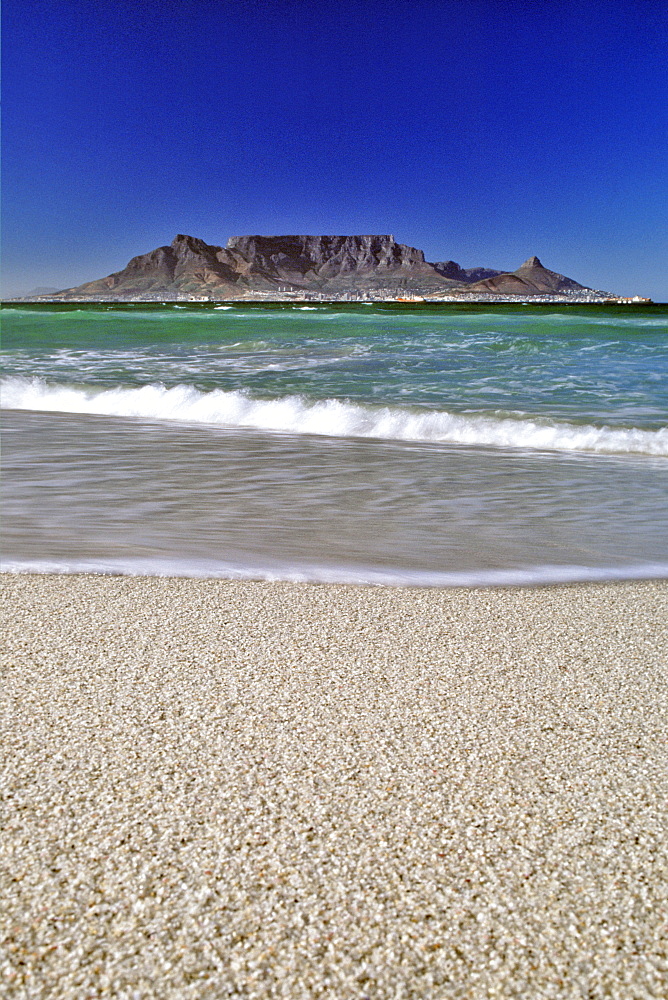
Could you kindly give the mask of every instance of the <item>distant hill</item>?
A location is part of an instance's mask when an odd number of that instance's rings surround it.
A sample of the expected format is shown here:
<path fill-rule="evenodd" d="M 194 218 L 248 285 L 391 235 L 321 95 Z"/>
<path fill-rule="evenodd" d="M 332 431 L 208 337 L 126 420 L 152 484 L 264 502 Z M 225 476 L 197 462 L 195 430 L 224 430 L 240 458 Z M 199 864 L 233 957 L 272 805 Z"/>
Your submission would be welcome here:
<path fill-rule="evenodd" d="M 537 257 L 531 257 L 513 273 L 481 268 L 463 269 L 453 261 L 429 264 L 421 250 L 396 242 L 392 235 L 314 236 L 298 235 L 276 236 L 243 236 L 230 238 L 225 247 L 208 244 L 196 237 L 180 234 L 171 243 L 131 259 L 125 268 L 100 279 L 58 292 L 44 291 L 39 294 L 63 300 L 150 301 L 186 299 L 244 299 L 307 295 L 338 299 L 352 295 L 375 298 L 504 296 L 519 297 L 584 294 L 588 298 L 605 297 L 606 293 L 596 292 L 560 274 L 545 269 Z"/>
<path fill-rule="evenodd" d="M 580 284 L 560 274 L 544 268 L 537 256 L 531 256 L 516 271 L 508 273 L 498 273 L 484 278 L 469 286 L 469 290 L 476 291 L 518 295 L 522 296 L 540 294 L 561 294 L 566 292 L 583 291 L 591 291 Z"/>
<path fill-rule="evenodd" d="M 459 264 L 451 260 L 450 261 L 433 263 L 434 268 L 442 275 L 463 284 L 469 284 L 502 274 L 503 272 L 496 270 L 480 267 L 465 269 L 461 268 Z"/>
<path fill-rule="evenodd" d="M 59 292 L 59 288 L 52 287 L 38 286 L 23 294 L 27 298 L 47 295 L 52 295 Z"/>

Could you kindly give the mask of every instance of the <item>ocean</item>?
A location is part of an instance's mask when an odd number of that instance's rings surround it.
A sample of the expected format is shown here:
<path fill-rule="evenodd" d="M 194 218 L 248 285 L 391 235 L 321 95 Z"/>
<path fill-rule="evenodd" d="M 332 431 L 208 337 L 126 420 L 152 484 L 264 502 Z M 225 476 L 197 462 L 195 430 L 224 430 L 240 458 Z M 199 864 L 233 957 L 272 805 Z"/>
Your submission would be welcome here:
<path fill-rule="evenodd" d="M 16 304 L 2 308 L 2 570 L 111 573 L 429 585 L 523 584 L 668 576 L 668 310 L 663 306 L 380 304 Z"/>

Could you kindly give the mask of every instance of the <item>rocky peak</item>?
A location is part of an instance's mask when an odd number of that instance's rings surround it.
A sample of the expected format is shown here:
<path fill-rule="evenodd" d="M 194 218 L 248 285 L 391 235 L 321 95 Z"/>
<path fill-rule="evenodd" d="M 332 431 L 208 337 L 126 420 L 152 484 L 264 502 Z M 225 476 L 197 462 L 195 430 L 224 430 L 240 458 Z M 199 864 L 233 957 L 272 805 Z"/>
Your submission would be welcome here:
<path fill-rule="evenodd" d="M 215 257 L 215 254 L 223 248 L 206 244 L 203 240 L 190 236 L 182 234 L 178 234 L 174 239 L 170 245 L 175 254 L 180 258 L 193 256 L 208 259 Z"/>
<path fill-rule="evenodd" d="M 432 265 L 436 271 L 444 277 L 450 280 L 466 284 L 470 284 L 485 279 L 497 276 L 503 272 L 493 269 L 478 267 L 464 269 L 457 263 L 451 260 L 441 262 L 437 262 Z"/>
<path fill-rule="evenodd" d="M 460 280 L 460 275 L 464 274 L 463 270 L 459 264 L 452 260 L 436 262 L 433 265 L 438 272 L 444 276 L 456 280 Z"/>
<path fill-rule="evenodd" d="M 204 251 L 208 251 L 213 248 L 202 240 L 198 238 L 183 234 L 177 234 L 171 243 L 172 248 L 177 251 L 186 249 L 200 252 Z"/>
<path fill-rule="evenodd" d="M 535 255 L 527 259 L 515 272 L 505 272 L 494 277 L 476 283 L 471 287 L 476 290 L 493 292 L 499 294 L 526 295 L 549 294 L 559 294 L 572 291 L 587 290 L 584 286 L 558 273 L 545 268 Z"/>

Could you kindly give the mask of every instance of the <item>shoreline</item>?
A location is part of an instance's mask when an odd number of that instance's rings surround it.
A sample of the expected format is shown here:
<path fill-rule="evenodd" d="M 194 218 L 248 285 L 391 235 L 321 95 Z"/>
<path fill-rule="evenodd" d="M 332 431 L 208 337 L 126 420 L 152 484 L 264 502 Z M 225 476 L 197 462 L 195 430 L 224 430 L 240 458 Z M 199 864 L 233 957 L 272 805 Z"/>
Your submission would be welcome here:
<path fill-rule="evenodd" d="M 237 306 L 262 304 L 267 306 L 306 303 L 314 306 L 367 305 L 395 305 L 406 306 L 435 305 L 542 305 L 649 306 L 666 305 L 650 298 L 639 296 L 558 296 L 540 295 L 523 297 L 507 296 L 469 296 L 464 294 L 438 297 L 427 296 L 411 298 L 407 297 L 359 298 L 319 298 L 312 296 L 287 295 L 283 297 L 266 298 L 261 296 L 222 299 L 212 298 L 183 298 L 177 299 L 149 298 L 61 298 L 51 297 L 2 299 L 0 305 L 35 304 L 52 305 L 56 304 L 123 305 L 141 304 L 146 305 L 222 305 Z"/>
<path fill-rule="evenodd" d="M 419 998 L 664 996 L 668 990 L 668 829 L 668 681 L 668 581 L 643 581 L 498 588 L 436 589 L 123 576 L 1 574 L 0 587 L 5 613 L 4 688 L 8 865 L 3 871 L 8 983 L 18 996 L 111 992 L 120 997 L 272 996 Z"/>
<path fill-rule="evenodd" d="M 315 587 L 360 587 L 372 589 L 441 591 L 494 590 L 531 590 L 544 587 L 577 587 L 597 584 L 601 586 L 638 583 L 659 583 L 668 581 L 668 562 L 630 564 L 626 566 L 589 566 L 564 563 L 529 566 L 511 566 L 490 569 L 482 568 L 443 572 L 405 567 L 305 563 L 301 564 L 269 562 L 264 566 L 259 562 L 201 563 L 197 566 L 191 559 L 165 558 L 106 559 L 101 557 L 80 560 L 6 558 L 0 562 L 0 576 L 76 577 L 83 576 L 148 580 L 189 580 L 202 583 L 260 583 Z"/>
<path fill-rule="evenodd" d="M 607 566 L 568 564 L 549 564 L 439 571 L 398 566 L 300 563 L 273 561 L 215 563 L 202 560 L 198 565 L 191 559 L 149 557 L 120 559 L 98 557 L 73 560 L 51 559 L 6 558 L 0 561 L 0 576 L 76 577 L 83 576 L 116 578 L 174 580 L 220 583 L 257 583 L 401 590 L 452 591 L 544 588 L 668 581 L 668 563 L 660 562 Z"/>

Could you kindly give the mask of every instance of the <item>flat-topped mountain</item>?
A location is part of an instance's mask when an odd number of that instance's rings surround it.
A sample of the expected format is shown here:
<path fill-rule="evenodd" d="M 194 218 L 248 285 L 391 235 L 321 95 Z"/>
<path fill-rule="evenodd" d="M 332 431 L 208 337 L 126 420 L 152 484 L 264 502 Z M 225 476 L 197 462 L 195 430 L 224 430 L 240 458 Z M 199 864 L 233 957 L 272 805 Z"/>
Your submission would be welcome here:
<path fill-rule="evenodd" d="M 226 246 L 227 250 L 238 252 L 246 259 L 271 272 L 293 271 L 302 277 L 309 275 L 330 278 L 362 270 L 393 270 L 398 268 L 424 270 L 425 259 L 422 251 L 396 242 L 392 235 L 325 236 L 256 236 L 230 237 Z"/>
<path fill-rule="evenodd" d="M 515 273 L 483 268 L 462 269 L 456 262 L 428 263 L 421 250 L 396 242 L 392 235 L 315 236 L 299 235 L 273 236 L 241 236 L 229 238 L 225 247 L 208 244 L 192 236 L 178 234 L 171 244 L 133 258 L 123 270 L 49 297 L 72 300 L 144 301 L 190 299 L 265 298 L 313 294 L 336 299 L 352 295 L 375 298 L 461 296 L 507 296 L 564 295 L 579 292 L 604 296 L 542 266 L 537 257 L 530 257 Z"/>

